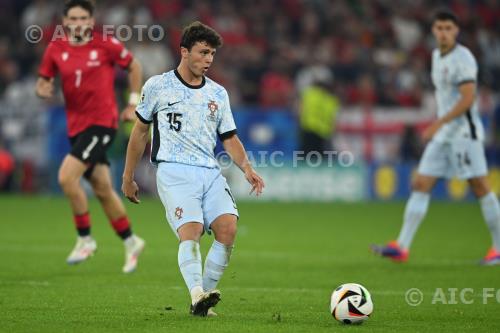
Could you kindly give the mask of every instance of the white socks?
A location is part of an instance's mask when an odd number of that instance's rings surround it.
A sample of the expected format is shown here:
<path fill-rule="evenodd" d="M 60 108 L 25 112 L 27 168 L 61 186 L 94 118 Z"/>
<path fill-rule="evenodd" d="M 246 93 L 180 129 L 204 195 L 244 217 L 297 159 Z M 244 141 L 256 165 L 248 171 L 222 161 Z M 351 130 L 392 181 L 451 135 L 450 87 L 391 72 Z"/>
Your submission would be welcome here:
<path fill-rule="evenodd" d="M 179 243 L 178 261 L 179 267 L 185 282 L 191 295 L 192 301 L 196 300 L 199 295 L 205 291 L 210 291 L 215 289 L 224 272 L 225 268 L 228 266 L 233 246 L 226 246 L 215 239 L 208 253 L 206 258 L 203 277 L 202 276 L 202 264 L 199 243 L 193 240 L 187 240 Z"/>
<path fill-rule="evenodd" d="M 210 291 L 215 289 L 218 283 L 221 278 L 226 267 L 228 266 L 232 250 L 234 246 L 227 246 L 221 243 L 216 240 L 215 239 L 206 257 L 203 275 L 203 287 L 204 291 Z"/>
<path fill-rule="evenodd" d="M 412 192 L 405 209 L 404 218 L 404 223 L 397 241 L 400 246 L 404 249 L 408 249 L 418 228 L 426 214 L 431 196 L 427 193 L 419 192 Z M 479 199 L 479 201 L 484 219 L 490 231 L 492 237 L 493 245 L 497 251 L 500 251 L 500 205 L 496 195 L 492 192 Z"/>
<path fill-rule="evenodd" d="M 203 291 L 202 284 L 202 264 L 199 243 L 193 240 L 188 240 L 180 242 L 179 246 L 178 257 L 178 262 L 181 273 L 193 300 Z"/>
<path fill-rule="evenodd" d="M 408 250 L 416 233 L 416 232 L 427 212 L 429 204 L 430 198 L 430 194 L 422 192 L 415 192 L 417 191 L 411 193 L 410 197 L 406 205 L 404 215 L 404 222 L 397 241 L 398 245 L 404 249 Z"/>
<path fill-rule="evenodd" d="M 490 231 L 493 241 L 493 245 L 497 251 L 500 251 L 500 207 L 499 202 L 496 196 L 493 192 L 491 192 L 479 199 L 480 204 L 484 219 Z"/>

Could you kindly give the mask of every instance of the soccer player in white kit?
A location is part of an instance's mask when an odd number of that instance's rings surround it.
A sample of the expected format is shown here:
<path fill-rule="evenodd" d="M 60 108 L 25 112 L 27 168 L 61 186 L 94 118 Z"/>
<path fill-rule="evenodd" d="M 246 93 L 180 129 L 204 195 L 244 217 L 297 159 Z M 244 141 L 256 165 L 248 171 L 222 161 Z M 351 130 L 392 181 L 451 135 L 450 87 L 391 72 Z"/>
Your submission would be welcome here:
<path fill-rule="evenodd" d="M 390 242 L 385 246 L 372 245 L 373 252 L 396 261 L 403 262 L 408 260 L 410 246 L 416 232 L 427 212 L 430 199 L 430 192 L 439 178 L 453 178 L 467 179 L 472 191 L 479 200 L 484 219 L 491 233 L 493 245 L 481 262 L 486 265 L 500 264 L 500 207 L 496 195 L 492 192 L 487 177 L 488 171 L 483 147 L 484 131 L 478 112 L 476 97 L 478 67 L 475 58 L 467 48 L 456 41 L 459 30 L 457 19 L 451 12 L 441 11 L 434 16 L 432 31 L 439 47 L 432 52 L 432 80 L 434 85 L 438 111 L 438 118 L 425 130 L 423 137 L 428 142 L 412 185 L 413 190 L 405 208 L 403 225 L 397 240 Z"/>
<path fill-rule="evenodd" d="M 235 237 L 238 213 L 235 201 L 214 156 L 217 137 L 222 141 L 224 148 L 238 167 L 243 171 L 247 180 L 252 186 L 251 193 L 261 194 L 265 183 L 252 167 L 242 144 L 236 134 L 236 128 L 231 111 L 228 94 L 223 87 L 205 76 L 213 60 L 217 48 L 222 47 L 222 37 L 210 27 L 196 21 L 184 29 L 180 45 L 181 61 L 177 69 L 150 78 L 144 85 L 140 102 L 136 110 L 138 119 L 132 131 L 128 147 L 122 187 L 122 191 L 131 202 L 138 203 L 138 187 L 134 180 L 134 171 L 147 143 L 151 124 L 153 124 L 152 137 L 151 162 L 157 166 L 157 187 L 161 200 L 165 207 L 167 220 L 179 239 L 178 264 L 191 296 L 191 314 L 199 316 L 215 315 L 212 309 L 220 299 L 220 292 L 215 288 L 229 262 Z M 203 269 L 199 244 L 203 232 L 214 233 L 215 239 L 207 255 Z"/>

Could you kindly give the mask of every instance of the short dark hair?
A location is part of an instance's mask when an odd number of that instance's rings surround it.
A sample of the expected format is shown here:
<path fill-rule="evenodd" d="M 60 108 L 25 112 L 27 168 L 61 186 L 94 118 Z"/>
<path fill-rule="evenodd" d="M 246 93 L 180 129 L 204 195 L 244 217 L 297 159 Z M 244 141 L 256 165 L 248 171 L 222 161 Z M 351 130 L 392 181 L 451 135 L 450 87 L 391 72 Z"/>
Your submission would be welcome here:
<path fill-rule="evenodd" d="M 80 7 L 89 12 L 90 16 L 93 16 L 94 8 L 95 7 L 93 1 L 89 0 L 67 0 L 64 5 L 63 13 L 65 17 L 66 16 L 68 15 L 69 10 L 75 7 Z"/>
<path fill-rule="evenodd" d="M 432 23 L 433 21 L 433 23 L 437 21 L 451 21 L 456 25 L 458 25 L 458 20 L 456 16 L 453 12 L 450 11 L 445 9 L 441 9 L 441 10 L 436 11 L 433 17 Z"/>
<path fill-rule="evenodd" d="M 183 31 L 180 46 L 188 49 L 189 51 L 193 47 L 196 42 L 206 42 L 210 46 L 214 48 L 220 48 L 223 44 L 223 39 L 215 30 L 208 26 L 198 21 L 195 21 L 184 28 Z"/>

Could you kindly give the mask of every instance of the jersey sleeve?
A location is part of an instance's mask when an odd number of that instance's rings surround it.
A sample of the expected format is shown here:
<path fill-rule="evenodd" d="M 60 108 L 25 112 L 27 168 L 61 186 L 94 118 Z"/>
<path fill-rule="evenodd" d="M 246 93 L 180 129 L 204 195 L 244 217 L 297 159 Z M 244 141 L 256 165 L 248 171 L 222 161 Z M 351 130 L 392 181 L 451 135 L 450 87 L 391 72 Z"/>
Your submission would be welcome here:
<path fill-rule="evenodd" d="M 472 82 L 476 82 L 477 78 L 478 67 L 476 62 L 474 58 L 471 54 L 466 54 L 456 62 L 455 68 L 454 83 L 458 86 L 464 83 Z"/>
<path fill-rule="evenodd" d="M 122 68 L 127 68 L 133 60 L 133 56 L 131 52 L 116 38 L 112 37 L 106 44 L 107 45 L 107 49 L 110 55 L 110 58 L 113 64 L 118 64 Z"/>
<path fill-rule="evenodd" d="M 155 77 L 153 77 L 147 80 L 142 89 L 140 101 L 136 108 L 136 115 L 140 121 L 146 124 L 150 124 L 153 120 L 153 116 L 156 111 L 157 101 L 157 95 L 155 92 Z"/>
<path fill-rule="evenodd" d="M 55 51 L 54 44 L 50 43 L 49 44 L 44 53 L 39 69 L 38 74 L 43 77 L 48 78 L 52 78 L 56 76 L 57 72 L 57 67 L 56 63 L 54 59 L 54 55 Z"/>
<path fill-rule="evenodd" d="M 223 93 L 224 95 L 224 102 L 222 106 L 221 113 L 221 117 L 218 125 L 217 132 L 219 137 L 222 141 L 236 134 L 236 127 L 230 106 L 229 97 L 225 89 Z"/>

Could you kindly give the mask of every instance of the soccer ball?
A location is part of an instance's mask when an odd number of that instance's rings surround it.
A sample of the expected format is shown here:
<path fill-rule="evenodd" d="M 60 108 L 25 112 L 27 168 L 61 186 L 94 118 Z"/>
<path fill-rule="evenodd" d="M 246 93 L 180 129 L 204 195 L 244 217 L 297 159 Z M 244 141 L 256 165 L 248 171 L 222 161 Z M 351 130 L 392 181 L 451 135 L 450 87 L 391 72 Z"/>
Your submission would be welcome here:
<path fill-rule="evenodd" d="M 353 283 L 349 283 L 341 285 L 334 290 L 331 296 L 330 311 L 333 317 L 337 320 L 345 324 L 358 323 L 359 324 L 368 319 L 373 311 L 373 303 L 370 294 L 366 288 L 359 284 Z"/>

